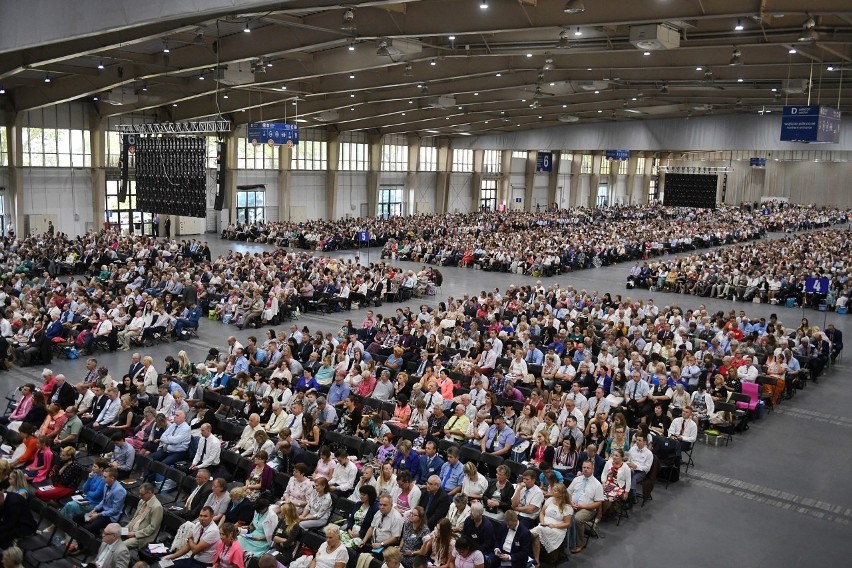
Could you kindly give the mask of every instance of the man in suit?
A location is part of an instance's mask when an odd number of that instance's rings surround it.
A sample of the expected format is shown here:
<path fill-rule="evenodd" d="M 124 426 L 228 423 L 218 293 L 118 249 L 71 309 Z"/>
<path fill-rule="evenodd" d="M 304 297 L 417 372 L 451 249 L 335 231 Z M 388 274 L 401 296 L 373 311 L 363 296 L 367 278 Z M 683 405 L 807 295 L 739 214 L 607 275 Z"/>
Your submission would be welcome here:
<path fill-rule="evenodd" d="M 103 500 L 92 511 L 86 514 L 75 515 L 73 519 L 75 523 L 92 533 L 96 533 L 110 524 L 118 521 L 124 509 L 126 490 L 122 484 L 117 481 L 117 468 L 110 467 L 105 470 L 103 475 L 105 484 Z"/>
<path fill-rule="evenodd" d="M 77 393 L 74 387 L 67 382 L 63 374 L 57 374 L 55 378 L 56 384 L 49 403 L 58 403 L 62 409 L 75 403 L 77 397 Z"/>
<path fill-rule="evenodd" d="M 842 332 L 836 329 L 834 324 L 829 324 L 825 332 L 831 347 L 831 354 L 830 356 L 832 363 L 834 362 L 842 350 L 843 346 Z"/>
<path fill-rule="evenodd" d="M 117 523 L 110 523 L 104 528 L 102 536 L 102 543 L 94 563 L 99 568 L 128 568 L 130 561 L 130 552 L 126 545 L 121 541 L 121 526 Z"/>
<path fill-rule="evenodd" d="M 155 495 L 155 489 L 153 484 L 145 482 L 139 487 L 140 501 L 133 517 L 126 527 L 128 531 L 127 536 L 129 537 L 123 544 L 129 549 L 139 549 L 145 547 L 154 540 L 159 532 L 163 517 L 163 509 L 162 505 Z"/>
<path fill-rule="evenodd" d="M 425 452 L 421 457 L 419 464 L 419 470 L 416 481 L 420 485 L 424 487 L 431 476 L 439 474 L 444 463 L 444 461 L 437 452 L 437 443 L 433 441 L 429 441 L 425 443 Z"/>
<path fill-rule="evenodd" d="M 526 568 L 531 548 L 531 536 L 529 530 L 519 522 L 517 512 L 510 510 L 505 513 L 504 523 L 494 523 L 495 529 L 495 554 L 490 568 L 499 568 L 503 562 L 510 562 L 513 568 Z"/>
<path fill-rule="evenodd" d="M 129 367 L 128 374 L 131 378 L 134 384 L 139 380 L 140 380 L 145 369 L 141 361 L 141 355 L 137 352 L 132 355 L 131 359 L 131 363 Z"/>
<path fill-rule="evenodd" d="M 212 491 L 211 473 L 206 469 L 199 469 L 196 474 L 196 488 L 188 495 L 186 500 L 183 505 L 183 510 L 178 515 L 184 519 L 193 521 L 197 519 L 201 510 Z"/>
<path fill-rule="evenodd" d="M 93 394 L 92 404 L 89 412 L 84 413 L 80 417 L 84 425 L 90 425 L 94 423 L 96 419 L 100 416 L 110 399 L 106 394 L 103 385 L 99 383 L 95 383 L 90 386 L 90 390 Z"/>
<path fill-rule="evenodd" d="M 450 505 L 450 499 L 447 493 L 441 487 L 441 478 L 436 475 L 432 475 L 427 479 L 426 486 L 426 491 L 422 498 L 424 509 L 430 529 L 433 529 L 441 519 L 447 516 Z"/>

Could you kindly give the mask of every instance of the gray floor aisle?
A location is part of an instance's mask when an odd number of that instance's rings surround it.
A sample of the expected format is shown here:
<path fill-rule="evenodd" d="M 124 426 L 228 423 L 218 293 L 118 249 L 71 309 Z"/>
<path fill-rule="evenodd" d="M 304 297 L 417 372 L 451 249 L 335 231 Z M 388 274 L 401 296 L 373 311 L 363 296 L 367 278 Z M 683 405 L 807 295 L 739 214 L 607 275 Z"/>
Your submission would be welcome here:
<path fill-rule="evenodd" d="M 654 500 L 616 527 L 614 522 L 602 524 L 602 540 L 592 541 L 584 553 L 572 556 L 568 564 L 579 566 L 650 567 L 659 565 L 773 567 L 848 565 L 852 550 L 852 486 L 848 481 L 852 458 L 852 391 L 850 386 L 849 354 L 817 384 L 806 388 L 744 434 L 738 435 L 729 447 L 696 447 L 694 470 L 666 490 L 660 483 L 654 491 Z M 763 317 L 775 312 L 786 327 L 798 327 L 803 310 L 624 289 L 629 263 L 565 275 L 554 279 L 542 279 L 545 285 L 558 281 L 561 285 L 653 299 L 659 305 L 679 304 L 687 309 L 703 303 L 712 310 L 737 308 Z M 433 306 L 447 297 L 536 281 L 532 278 L 446 267 L 440 296 L 408 302 L 414 310 L 421 302 Z M 223 346 L 228 335 L 235 334 L 242 340 L 256 331 L 235 333 L 237 329 L 204 319 L 198 340 L 155 347 L 142 353 L 154 356 L 156 367 L 162 368 L 163 357 L 184 348 L 194 360 L 203 358 L 210 346 Z M 296 324 L 315 330 L 336 331 L 347 316 L 358 324 L 366 313 L 364 309 L 341 314 L 303 316 Z M 23 383 L 39 381 L 40 366 L 0 373 L 0 393 L 6 394 Z M 822 326 L 824 316 L 850 337 L 852 330 L 851 317 L 806 310 L 803 316 Z M 99 363 L 111 369 L 113 376 L 123 374 L 129 365 L 129 353 L 99 354 Z M 55 360 L 51 368 L 75 382 L 83 376 L 84 361 Z M 223 241 L 212 237 L 209 241 L 214 255 L 229 249 L 251 251 L 270 247 Z M 389 314 L 399 305 L 386 303 L 375 312 Z M 379 249 L 370 250 L 370 261 L 379 261 Z M 415 263 L 399 263 L 406 268 L 420 268 Z M 351 251 L 336 256 L 352 257 Z"/>

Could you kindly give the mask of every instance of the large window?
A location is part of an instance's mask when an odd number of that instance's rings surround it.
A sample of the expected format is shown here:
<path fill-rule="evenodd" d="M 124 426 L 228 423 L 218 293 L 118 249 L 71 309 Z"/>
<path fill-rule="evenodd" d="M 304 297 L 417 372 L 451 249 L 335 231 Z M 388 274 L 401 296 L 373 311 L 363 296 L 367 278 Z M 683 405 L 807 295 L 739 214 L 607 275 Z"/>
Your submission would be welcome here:
<path fill-rule="evenodd" d="M 106 180 L 105 204 L 106 212 L 105 218 L 111 227 L 118 227 L 120 231 L 135 234 L 152 234 L 151 226 L 153 214 L 136 210 L 136 182 L 132 180 L 128 182 L 128 190 L 124 200 L 119 202 L 119 191 L 121 184 L 121 180 Z"/>
<path fill-rule="evenodd" d="M 658 200 L 658 189 L 659 179 L 657 176 L 653 176 L 650 181 L 649 185 L 649 189 L 648 202 L 650 203 Z"/>
<path fill-rule="evenodd" d="M 497 180 L 482 180 L 480 192 L 480 210 L 486 210 L 490 211 L 496 209 L 497 201 Z"/>
<path fill-rule="evenodd" d="M 238 223 L 252 223 L 265 220 L 264 209 L 265 194 L 263 189 L 253 189 L 251 190 L 238 190 L 237 196 L 236 219 Z"/>
<path fill-rule="evenodd" d="M 645 158 L 641 157 L 637 159 L 636 175 L 640 176 L 644 176 L 645 174 Z"/>
<path fill-rule="evenodd" d="M 0 167 L 8 166 L 8 149 L 6 135 L 6 131 L 4 127 L 0 127 Z"/>
<path fill-rule="evenodd" d="M 243 169 L 274 170 L 278 169 L 279 161 L 279 146 L 270 147 L 266 144 L 261 144 L 253 145 L 246 137 L 239 137 L 237 143 L 237 169 Z"/>
<path fill-rule="evenodd" d="M 407 171 L 408 167 L 408 150 L 407 146 L 386 144 L 381 146 L 381 171 L 393 171 L 398 172 Z"/>
<path fill-rule="evenodd" d="M 120 167 L 120 163 L 123 140 L 123 135 L 116 131 L 106 131 L 106 161 L 105 166 L 115 168 Z"/>
<path fill-rule="evenodd" d="M 609 202 L 608 195 L 608 186 L 604 184 L 599 186 L 597 192 L 596 207 L 604 207 L 608 206 Z"/>
<path fill-rule="evenodd" d="M 377 216 L 380 218 L 388 218 L 394 216 L 401 216 L 403 212 L 403 188 L 396 186 L 380 186 L 379 193 Z"/>
<path fill-rule="evenodd" d="M 473 172 L 473 150 L 467 149 L 453 149 L 452 172 Z"/>
<path fill-rule="evenodd" d="M 527 151 L 512 151 L 512 158 L 514 158 L 527 159 L 528 155 Z"/>
<path fill-rule="evenodd" d="M 502 166 L 502 152 L 498 150 L 484 150 L 483 173 L 500 173 Z"/>
<path fill-rule="evenodd" d="M 362 143 L 347 143 L 345 142 L 340 144 L 339 165 L 339 170 L 346 171 L 367 171 L 369 168 L 369 145 Z"/>
<path fill-rule="evenodd" d="M 581 163 L 580 172 L 582 174 L 592 174 L 592 168 L 593 160 L 592 155 L 584 154 L 581 159 Z"/>
<path fill-rule="evenodd" d="M 628 160 L 622 160 L 617 163 L 619 164 L 617 173 L 619 174 L 617 175 L 628 175 L 628 168 L 629 164 Z"/>
<path fill-rule="evenodd" d="M 91 153 L 89 131 L 80 130 L 45 128 L 32 128 L 24 127 L 22 132 L 23 166 L 46 167 L 91 167 Z"/>
<path fill-rule="evenodd" d="M 612 170 L 612 160 L 606 159 L 602 159 L 600 166 L 600 175 L 610 175 Z"/>
<path fill-rule="evenodd" d="M 437 156 L 438 152 L 436 147 L 432 146 L 421 146 L 419 153 L 419 171 L 426 172 L 432 172 L 437 170 Z"/>
<path fill-rule="evenodd" d="M 291 168 L 295 170 L 327 170 L 327 143 L 323 141 L 315 141 L 303 140 L 293 147 L 291 164 Z"/>

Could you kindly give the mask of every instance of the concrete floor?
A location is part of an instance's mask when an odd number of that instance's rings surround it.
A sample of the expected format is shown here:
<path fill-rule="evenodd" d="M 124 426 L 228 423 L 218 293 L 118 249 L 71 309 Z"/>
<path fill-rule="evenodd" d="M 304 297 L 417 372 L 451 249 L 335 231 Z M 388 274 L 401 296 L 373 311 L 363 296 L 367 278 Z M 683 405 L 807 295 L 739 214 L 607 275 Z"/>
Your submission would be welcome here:
<path fill-rule="evenodd" d="M 729 447 L 698 446 L 694 452 L 695 468 L 666 490 L 660 483 L 653 492 L 654 500 L 634 512 L 616 528 L 614 521 L 601 525 L 602 540 L 592 541 L 586 552 L 572 556 L 568 563 L 579 566 L 646 567 L 675 563 L 698 567 L 722 566 L 773 567 L 844 565 L 852 555 L 852 488 L 846 475 L 852 468 L 852 391 L 847 384 L 852 366 L 848 355 L 815 385 L 810 385 L 744 434 L 738 435 Z M 852 338 L 852 318 L 817 312 L 642 291 L 638 292 L 643 298 L 653 298 L 658 305 L 678 304 L 688 309 L 704 302 L 710 310 L 737 308 L 766 318 L 774 312 L 787 327 L 797 327 L 802 314 L 815 324 L 833 323 Z M 446 267 L 441 293 L 435 297 L 410 301 L 413 308 L 422 303 L 434 306 L 447 297 L 534 282 L 534 278 Z M 628 296 L 637 292 L 624 289 L 629 264 L 578 272 L 545 281 Z M 226 337 L 238 330 L 204 319 L 198 340 L 154 347 L 144 353 L 153 355 L 159 369 L 165 356 L 184 348 L 193 360 L 201 360 L 211 346 L 223 347 Z M 358 324 L 367 310 L 363 309 L 344 314 L 302 316 L 297 324 L 314 330 L 335 331 L 346 316 Z M 25 382 L 39 382 L 41 369 L 32 367 L 0 373 L 0 392 L 6 394 Z M 98 361 L 120 376 L 129 364 L 129 353 L 99 354 Z M 51 368 L 74 381 L 81 379 L 84 361 L 55 360 Z M 214 255 L 227 250 L 261 250 L 267 246 L 224 242 L 215 237 L 208 239 Z M 390 314 L 398 305 L 386 303 L 377 313 Z M 370 250 L 369 261 L 379 260 L 379 249 Z M 420 268 L 415 263 L 398 263 L 407 268 Z M 243 342 L 250 333 L 242 332 L 236 334 Z M 335 256 L 352 257 L 352 252 L 341 252 Z M 361 261 L 368 261 L 368 254 L 361 250 Z"/>

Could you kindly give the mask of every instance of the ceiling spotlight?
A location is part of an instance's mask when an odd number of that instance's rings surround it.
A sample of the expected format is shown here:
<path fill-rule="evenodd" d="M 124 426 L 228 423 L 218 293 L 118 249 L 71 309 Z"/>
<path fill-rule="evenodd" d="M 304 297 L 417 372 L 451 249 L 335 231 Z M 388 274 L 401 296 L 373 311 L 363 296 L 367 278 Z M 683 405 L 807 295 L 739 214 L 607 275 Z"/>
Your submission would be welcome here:
<path fill-rule="evenodd" d="M 790 48 L 788 51 L 789 54 L 796 54 L 797 52 L 798 51 L 794 48 Z"/>
<path fill-rule="evenodd" d="M 663 83 L 663 84 L 660 90 L 660 94 L 661 94 L 665 95 L 669 93 L 667 83 Z"/>
<path fill-rule="evenodd" d="M 501 77 L 502 75 L 503 74 L 498 72 L 496 75 L 497 77 Z"/>
<path fill-rule="evenodd" d="M 355 75 L 354 73 L 350 73 L 349 76 L 350 79 L 355 79 Z"/>
<path fill-rule="evenodd" d="M 179 105 L 177 103 L 172 103 L 174 104 L 171 106 L 176 107 Z"/>
<path fill-rule="evenodd" d="M 200 73 L 198 77 L 198 79 L 203 81 L 204 80 L 205 80 L 204 74 L 202 73 Z"/>
<path fill-rule="evenodd" d="M 348 50 L 351 51 L 355 51 L 355 44 L 354 42 L 350 42 L 348 46 Z"/>
<path fill-rule="evenodd" d="M 742 83 L 743 82 L 743 78 L 738 78 L 737 81 L 738 83 Z"/>
<path fill-rule="evenodd" d="M 223 95 L 223 99 L 228 99 L 229 97 L 230 96 L 226 93 L 224 94 Z"/>
<path fill-rule="evenodd" d="M 481 10 L 487 10 L 489 7 L 487 0 L 480 0 L 480 2 L 479 6 Z"/>
<path fill-rule="evenodd" d="M 273 67 L 273 63 L 271 61 L 267 61 L 266 63 L 266 67 L 269 68 Z"/>
<path fill-rule="evenodd" d="M 51 82 L 51 78 L 49 74 L 50 73 L 47 73 L 44 78 L 44 82 L 46 83 L 50 83 Z"/>
<path fill-rule="evenodd" d="M 581 0 L 569 0 L 566 4 L 563 10 L 566 13 L 581 13 L 585 11 L 585 6 Z"/>
<path fill-rule="evenodd" d="M 745 28 L 744 27 L 741 20 L 742 19 L 738 19 L 737 23 L 734 28 L 737 31 L 741 31 Z"/>
<path fill-rule="evenodd" d="M 430 61 L 430 66 L 435 66 L 437 65 L 437 61 L 436 58 L 432 58 Z"/>
<path fill-rule="evenodd" d="M 98 101 L 99 99 L 100 98 L 96 95 L 94 96 L 93 97 L 93 101 Z"/>
<path fill-rule="evenodd" d="M 774 87 L 772 89 L 771 87 L 771 92 L 777 92 L 778 89 Z"/>
<path fill-rule="evenodd" d="M 575 36 L 580 36 L 582 35 L 582 31 L 581 31 L 580 27 L 577 27 L 575 32 L 574 33 Z"/>
<path fill-rule="evenodd" d="M 698 66 L 694 69 L 697 71 L 702 71 L 703 69 L 703 67 L 702 66 Z"/>
<path fill-rule="evenodd" d="M 170 53 L 170 49 L 169 48 L 168 43 L 164 43 L 163 52 L 163 53 L 168 54 Z"/>
<path fill-rule="evenodd" d="M 250 25 L 247 21 L 246 23 L 243 30 L 244 33 L 250 33 L 251 31 Z"/>
<path fill-rule="evenodd" d="M 594 93 L 595 94 L 599 94 L 600 92 L 599 90 L 595 90 Z"/>
<path fill-rule="evenodd" d="M 104 69 L 103 59 L 98 63 L 97 69 L 102 70 Z"/>
<path fill-rule="evenodd" d="M 741 55 L 741 51 L 738 49 L 734 49 L 729 63 L 730 66 L 737 66 L 742 64 Z"/>
<path fill-rule="evenodd" d="M 645 56 L 650 56 L 651 54 L 651 52 L 650 51 L 646 51 L 642 54 Z"/>
<path fill-rule="evenodd" d="M 479 92 L 474 92 L 474 96 L 479 96 Z"/>
<path fill-rule="evenodd" d="M 526 57 L 528 58 L 530 58 L 534 55 L 531 53 L 526 53 Z"/>
<path fill-rule="evenodd" d="M 5 94 L 6 92 L 5 88 L 1 87 L 0 88 L 0 95 Z"/>
<path fill-rule="evenodd" d="M 355 94 L 354 93 L 350 93 L 350 98 L 354 98 L 355 96 Z"/>
<path fill-rule="evenodd" d="M 797 40 L 800 42 L 812 42 L 817 40 L 819 36 L 818 32 L 814 29 L 816 24 L 813 18 L 809 18 L 804 22 L 802 32 Z"/>
<path fill-rule="evenodd" d="M 554 67 L 553 61 L 551 58 L 547 58 L 543 66 L 543 70 L 552 70 Z"/>
<path fill-rule="evenodd" d="M 451 35 L 448 38 L 449 41 L 455 41 L 456 37 L 457 36 Z"/>

